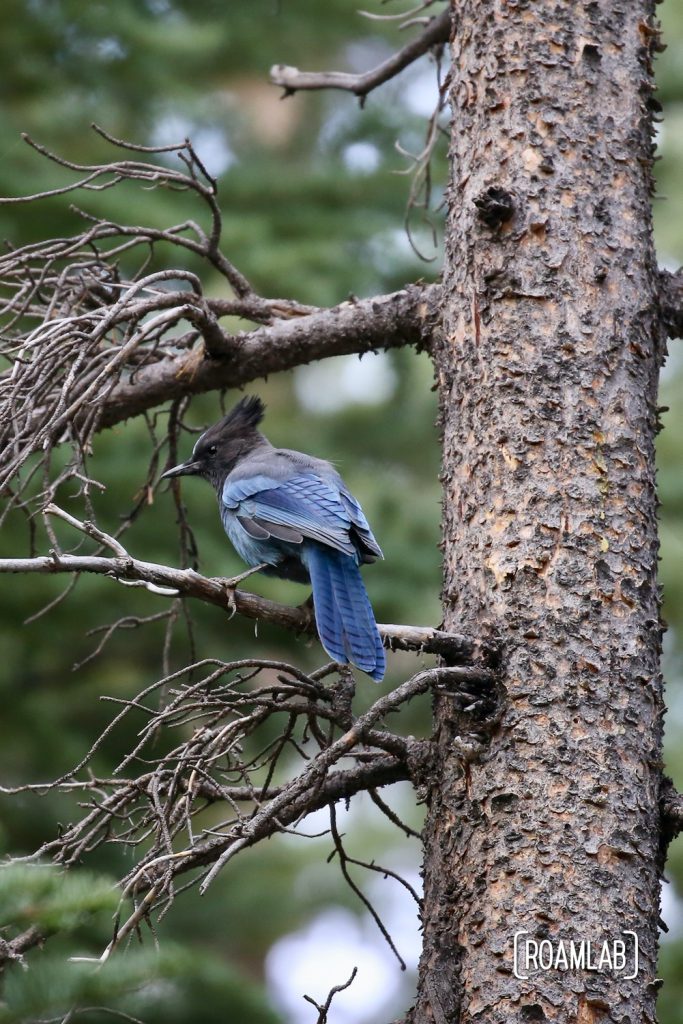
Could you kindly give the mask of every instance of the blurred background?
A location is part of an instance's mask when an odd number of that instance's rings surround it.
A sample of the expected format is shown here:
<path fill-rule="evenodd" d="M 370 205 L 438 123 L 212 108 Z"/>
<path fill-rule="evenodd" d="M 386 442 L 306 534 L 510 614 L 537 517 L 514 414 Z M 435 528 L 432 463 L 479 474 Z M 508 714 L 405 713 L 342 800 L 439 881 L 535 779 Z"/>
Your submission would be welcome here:
<path fill-rule="evenodd" d="M 301 94 L 284 101 L 267 80 L 272 63 L 359 72 L 377 64 L 406 40 L 394 23 L 370 21 L 348 0 L 145 0 L 4 0 L 0 17 L 0 193 L 8 197 L 46 189 L 71 179 L 21 142 L 21 131 L 76 162 L 108 161 L 118 155 L 88 128 L 93 120 L 114 135 L 141 144 L 168 144 L 189 135 L 210 172 L 218 177 L 225 227 L 222 248 L 263 294 L 323 305 L 386 291 L 439 273 L 440 192 L 445 182 L 445 150 L 434 152 L 432 214 L 411 216 L 411 234 L 424 259 L 418 258 L 404 229 L 411 163 L 397 148 L 418 154 L 437 98 L 436 67 L 427 58 L 369 96 L 364 110 L 346 93 Z M 110 883 L 130 867 L 130 854 L 111 848 L 99 851 L 66 878 L 50 869 L 21 865 L 0 871 L 1 922 L 17 929 L 36 923 L 61 930 L 42 950 L 30 953 L 31 971 L 8 971 L 0 1022 L 60 1018 L 76 1004 L 75 1020 L 97 1022 L 125 1012 L 152 1024 L 201 1021 L 313 1022 L 317 1017 L 304 992 L 321 1001 L 358 966 L 357 981 L 334 1000 L 333 1024 L 368 1024 L 395 1017 L 409 1004 L 420 945 L 415 903 L 401 886 L 376 874 L 355 877 L 381 913 L 408 968 L 402 971 L 373 921 L 344 884 L 328 838 L 282 836 L 234 860 L 203 900 L 193 890 L 179 899 L 159 928 L 160 953 L 150 934 L 99 972 L 67 961 L 68 955 L 98 955 L 110 939 L 116 898 Z M 438 450 L 431 368 L 426 357 L 400 351 L 362 358 L 344 356 L 252 386 L 269 404 L 265 431 L 274 443 L 332 459 L 359 496 L 387 559 L 369 569 L 365 578 L 379 621 L 438 624 L 440 588 Z M 81 580 L 66 602 L 27 624 L 65 586 L 60 581 L 17 576 L 0 586 L 0 783 L 46 781 L 74 767 L 114 712 L 99 696 L 130 697 L 161 674 L 165 623 L 115 633 L 103 654 L 74 671 L 102 636 L 86 634 L 125 615 L 149 616 L 166 607 L 166 599 L 97 579 Z M 662 379 L 662 405 L 671 404 L 660 439 L 662 574 L 666 605 L 667 767 L 683 788 L 683 413 L 683 357 L 675 342 Z M 668 48 L 658 59 L 659 98 L 663 104 L 655 222 L 660 263 L 674 270 L 683 257 L 683 7 L 667 0 L 658 8 Z M 81 230 L 69 201 L 112 220 L 168 226 L 196 214 L 182 195 L 127 186 L 97 196 L 90 194 L 0 210 L 0 235 L 16 245 Z M 93 463 L 108 490 L 96 499 L 100 525 L 111 533 L 135 503 L 146 474 L 151 447 L 145 425 L 133 422 L 98 436 Z M 379 861 L 419 885 L 420 845 L 394 832 L 363 797 L 339 815 L 350 854 Z M 683 840 L 673 846 L 663 893 L 662 1023 L 683 1022 L 683 870 Z M 31 852 L 74 816 L 73 802 L 63 795 L 0 797 L 0 852 L 15 855 Z M 201 570 L 228 576 L 241 568 L 224 536 L 210 491 L 191 480 L 182 488 L 190 522 L 197 527 Z M 171 496 L 162 489 L 125 538 L 132 555 L 178 565 L 180 561 Z M 254 650 L 254 626 L 199 605 L 190 609 L 202 655 L 234 659 Z M 259 627 L 259 653 L 314 668 L 323 662 L 316 644 L 306 646 L 273 627 Z M 422 813 L 408 785 L 382 794 L 418 830 Z M 105 775 L 131 745 L 132 733 L 123 728 L 98 755 L 97 770 Z M 248 586 L 279 600 L 298 603 L 305 593 L 294 585 L 254 578 Z M 26 526 L 9 520 L 0 541 L 3 556 L 26 550 Z M 189 418 L 198 427 L 219 416 L 218 395 L 195 400 Z M 409 672 L 415 659 L 395 655 L 382 687 L 390 689 Z M 405 729 L 423 735 L 429 726 L 427 701 L 412 706 Z M 188 661 L 187 640 L 179 622 L 170 651 L 174 667 Z M 359 677 L 359 703 L 377 693 Z M 222 295 L 225 283 L 207 278 L 206 292 Z M 310 834 L 326 829 L 325 817 L 305 823 Z M 378 0 L 366 0 L 370 13 L 389 12 Z"/>

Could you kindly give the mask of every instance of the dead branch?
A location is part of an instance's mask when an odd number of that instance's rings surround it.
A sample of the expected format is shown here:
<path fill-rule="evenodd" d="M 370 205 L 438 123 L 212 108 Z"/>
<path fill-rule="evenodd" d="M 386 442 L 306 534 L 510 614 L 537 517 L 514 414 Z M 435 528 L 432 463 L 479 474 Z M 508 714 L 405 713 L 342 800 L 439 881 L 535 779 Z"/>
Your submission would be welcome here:
<path fill-rule="evenodd" d="M 429 20 L 424 32 L 375 68 L 362 74 L 353 74 L 341 72 L 303 72 L 294 67 L 283 65 L 274 65 L 270 72 L 271 83 L 284 89 L 284 97 L 290 96 L 298 91 L 307 90 L 338 89 L 351 92 L 359 98 L 362 104 L 369 92 L 391 79 L 434 47 L 447 43 L 450 37 L 451 15 L 449 7 L 440 14 Z"/>
<path fill-rule="evenodd" d="M 317 754 L 300 774 L 277 796 L 271 800 L 253 816 L 248 825 L 241 829 L 238 837 L 223 837 L 198 846 L 188 857 L 188 862 L 181 868 L 186 871 L 190 866 L 213 865 L 200 886 L 200 893 L 204 893 L 221 869 L 237 854 L 272 832 L 275 823 L 285 817 L 294 821 L 298 818 L 311 795 L 332 766 L 365 739 L 367 732 L 390 712 L 419 694 L 425 692 L 441 678 L 456 679 L 461 669 L 426 669 L 376 701 L 341 737 Z"/>
<path fill-rule="evenodd" d="M 188 394 L 198 394 L 224 387 L 240 387 L 255 379 L 334 355 L 363 354 L 367 352 L 406 346 L 428 348 L 433 323 L 438 318 L 440 286 L 415 284 L 388 295 L 345 302 L 337 306 L 289 319 L 281 319 L 250 332 L 224 336 L 221 342 L 214 347 L 213 354 L 192 352 L 160 359 L 138 370 L 132 378 L 115 386 L 106 398 L 100 421 L 102 427 L 110 426 L 171 399 Z"/>
<path fill-rule="evenodd" d="M 425 16 L 421 13 L 431 6 L 434 0 L 424 0 L 412 11 L 391 15 L 373 15 L 361 10 L 364 16 L 380 21 L 400 21 L 402 29 L 418 24 L 423 26 L 422 34 L 375 68 L 362 74 L 354 74 L 339 72 L 303 72 L 295 67 L 280 64 L 272 67 L 270 73 L 271 83 L 284 88 L 283 99 L 300 90 L 338 89 L 351 92 L 359 98 L 362 108 L 369 92 L 394 77 L 431 49 L 435 59 L 437 74 L 438 98 L 428 122 L 424 145 L 419 153 L 409 152 L 396 141 L 397 151 L 409 160 L 409 168 L 399 172 L 411 176 L 411 183 L 404 224 L 411 247 L 417 256 L 428 263 L 436 257 L 425 256 L 414 238 L 412 220 L 415 212 L 421 213 L 421 222 L 430 231 L 435 249 L 437 244 L 437 229 L 430 213 L 432 194 L 432 159 L 439 139 L 449 135 L 442 124 L 442 113 L 447 107 L 449 86 L 448 77 L 442 78 L 441 68 L 444 46 L 450 39 L 452 22 L 451 4 L 435 17 Z"/>
<path fill-rule="evenodd" d="M 220 607 L 231 615 L 237 613 L 247 618 L 276 625 L 298 634 L 315 635 L 315 625 L 309 609 L 303 607 L 282 605 L 251 593 L 235 589 L 232 579 L 205 577 L 191 569 L 183 570 L 126 557 L 112 558 L 54 553 L 33 558 L 0 558 L 0 574 L 36 573 L 52 575 L 60 573 L 88 573 L 106 576 L 120 583 L 142 586 L 154 593 L 195 598 Z M 384 645 L 391 650 L 419 651 L 424 653 L 439 654 L 467 663 L 472 641 L 464 635 L 447 633 L 436 628 L 408 625 L 378 624 Z"/>
<path fill-rule="evenodd" d="M 316 635 L 315 623 L 310 609 L 305 606 L 286 606 L 238 589 L 237 585 L 246 575 L 241 574 L 233 579 L 205 577 L 191 569 L 178 569 L 132 558 L 120 543 L 89 523 L 83 523 L 51 504 L 46 510 L 117 551 L 115 557 L 66 554 L 53 550 L 50 555 L 30 558 L 0 558 L 0 573 L 76 574 L 87 573 L 105 576 L 121 584 L 141 586 L 158 595 L 190 597 L 218 606 L 231 615 L 237 613 L 247 618 L 277 625 L 297 634 Z M 384 645 L 391 650 L 419 651 L 447 656 L 451 664 L 468 662 L 473 647 L 471 639 L 459 634 L 450 634 L 430 627 L 393 625 L 379 625 Z"/>
<path fill-rule="evenodd" d="M 423 671 L 376 702 L 348 725 L 345 703 L 335 700 L 335 685 L 322 686 L 317 672 L 309 676 L 286 664 L 251 659 L 238 662 L 206 662 L 184 668 L 169 679 L 157 681 L 131 701 L 120 701 L 122 708 L 75 771 L 52 785 L 68 791 L 80 790 L 88 797 L 82 817 L 28 859 L 49 857 L 70 866 L 107 841 L 138 849 L 138 862 L 122 882 L 122 899 L 132 898 L 135 905 L 101 957 L 104 961 L 153 909 L 163 912 L 176 896 L 175 878 L 198 868 L 207 868 L 199 890 L 203 892 L 220 869 L 239 852 L 272 835 L 297 828 L 300 821 L 314 811 L 356 794 L 411 777 L 409 764 L 419 758 L 409 750 L 401 757 L 387 756 L 381 748 L 388 733 L 378 726 L 387 715 L 440 681 L 453 686 L 472 677 L 469 669 L 438 669 Z M 142 773 L 125 778 L 76 778 L 115 726 L 132 713 L 146 717 L 136 748 L 127 755 L 119 771 L 140 765 Z M 312 716 L 342 732 L 335 740 L 332 730 L 314 755 L 307 753 L 303 769 L 293 779 L 285 766 L 278 781 L 272 768 L 297 727 L 300 734 L 292 749 L 301 754 Z M 207 805 L 224 801 L 229 817 L 219 825 L 203 829 L 198 816 Z M 255 754 L 253 744 L 262 727 L 285 717 L 280 737 Z M 167 695 L 164 707 L 148 707 L 150 694 L 163 687 Z M 171 749 L 160 752 L 160 735 L 177 738 Z M 405 747 L 419 746 L 420 741 L 402 739 Z M 349 680 L 340 677 L 338 685 L 345 689 Z M 202 666 L 206 671 L 201 679 L 194 678 Z"/>
<path fill-rule="evenodd" d="M 177 146 L 145 147 L 134 146 L 107 133 L 95 124 L 92 128 L 115 147 L 150 154 L 157 154 L 171 150 L 175 152 L 187 173 L 163 166 L 132 160 L 115 161 L 104 164 L 81 165 L 68 160 L 54 153 L 24 134 L 24 141 L 48 160 L 62 167 L 78 172 L 82 177 L 65 186 L 28 196 L 0 198 L 0 205 L 27 203 L 51 196 L 67 194 L 82 189 L 88 191 L 105 191 L 126 180 L 145 182 L 147 186 L 171 188 L 177 191 L 192 191 L 202 198 L 210 213 L 210 229 L 207 234 L 191 221 L 179 228 L 192 227 L 197 239 L 177 238 L 172 240 L 198 255 L 207 258 L 214 268 L 225 277 L 237 295 L 243 297 L 254 295 L 253 288 L 244 276 L 224 255 L 219 248 L 222 229 L 222 214 L 216 198 L 217 192 L 216 180 L 210 176 L 188 138 Z M 107 226 L 114 229 L 118 227 L 90 217 L 93 223 Z M 152 232 L 152 236 L 164 237 L 166 232 Z M 147 231 L 133 228 L 130 232 Z M 39 250 L 46 243 L 38 243 Z"/>
<path fill-rule="evenodd" d="M 297 831 L 300 822 L 312 812 L 362 792 L 412 778 L 413 767 L 426 760 L 419 749 L 425 742 L 398 736 L 381 726 L 384 719 L 417 695 L 441 686 L 451 692 L 491 683 L 490 673 L 472 667 L 423 670 L 356 717 L 350 707 L 353 677 L 340 669 L 337 683 L 322 685 L 328 666 L 309 675 L 283 662 L 248 659 L 232 662 L 209 660 L 190 665 L 152 684 L 131 700 L 115 699 L 120 709 L 77 767 L 55 783 L 4 788 L 1 792 L 43 792 L 52 788 L 84 794 L 81 817 L 27 859 L 50 858 L 69 867 L 105 843 L 121 844 L 136 852 L 137 863 L 122 881 L 122 900 L 133 900 L 133 909 L 117 928 L 100 961 L 107 958 L 153 912 L 164 914 L 177 895 L 176 878 L 190 871 L 194 875 L 183 888 L 200 882 L 201 893 L 234 855 L 279 832 Z M 110 779 L 82 773 L 115 728 L 132 714 L 145 719 L 136 743 Z M 223 803 L 228 815 L 219 825 L 201 826 L 204 808 Z M 292 778 L 290 767 L 278 765 L 285 747 L 304 762 L 301 771 Z M 404 879 L 375 865 L 362 864 L 344 854 L 344 865 L 356 864 Z M 161 707 L 149 699 L 157 692 L 166 694 Z M 264 748 L 257 741 L 264 727 L 269 738 Z M 9 957 L 19 953 L 15 939 L 6 951 Z M 389 820 L 403 830 L 402 822 L 391 814 Z M 336 849 L 341 840 L 334 824 Z M 42 940 L 37 933 L 31 944 Z"/>
<path fill-rule="evenodd" d="M 0 937 L 0 973 L 7 963 L 13 962 L 23 963 L 23 954 L 33 948 L 42 944 L 45 939 L 45 935 L 36 926 L 32 926 L 11 940 L 6 940 Z"/>
<path fill-rule="evenodd" d="M 318 1012 L 318 1016 L 316 1024 L 327 1024 L 328 1020 L 328 1015 L 332 1001 L 335 995 L 349 988 L 353 982 L 357 974 L 358 968 L 354 967 L 350 976 L 346 982 L 337 985 L 331 988 L 324 1004 L 320 1004 L 309 995 L 303 995 L 304 1000 L 312 1004 Z"/>

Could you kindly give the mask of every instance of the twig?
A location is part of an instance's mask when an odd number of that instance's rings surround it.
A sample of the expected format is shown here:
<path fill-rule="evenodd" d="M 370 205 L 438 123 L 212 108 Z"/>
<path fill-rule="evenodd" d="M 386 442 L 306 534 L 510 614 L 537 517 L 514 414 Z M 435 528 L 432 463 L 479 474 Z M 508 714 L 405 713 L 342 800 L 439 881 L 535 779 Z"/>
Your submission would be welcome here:
<path fill-rule="evenodd" d="M 139 924 L 149 913 L 160 890 L 160 884 L 158 883 L 149 889 L 133 913 L 116 932 L 114 936 L 100 957 L 96 958 L 75 956 L 69 958 L 71 962 L 97 963 L 102 964 L 106 962 L 114 951 L 121 943 Z"/>
<path fill-rule="evenodd" d="M 405 823 L 386 803 L 375 790 L 370 790 L 369 793 L 371 799 L 389 821 L 398 828 L 405 833 L 406 836 L 421 840 L 422 838 L 421 834 Z"/>
<path fill-rule="evenodd" d="M 120 542 L 103 531 L 93 523 L 88 521 L 83 522 L 77 519 L 53 503 L 49 503 L 43 510 L 45 514 L 53 516 L 62 520 L 81 532 L 93 538 L 111 550 L 119 557 L 128 558 L 128 553 Z"/>
<path fill-rule="evenodd" d="M 430 20 L 422 33 L 396 53 L 372 70 L 361 74 L 353 74 L 341 72 L 303 72 L 296 68 L 282 64 L 273 66 L 270 71 L 271 83 L 284 89 L 284 97 L 290 96 L 301 90 L 337 89 L 351 92 L 359 98 L 362 104 L 365 98 L 373 89 L 391 79 L 435 46 L 448 42 L 450 33 L 451 17 L 449 6 L 442 13 Z"/>
<path fill-rule="evenodd" d="M 324 1004 L 319 1004 L 310 996 L 305 994 L 303 998 L 317 1009 L 319 1014 L 317 1019 L 316 1024 L 327 1024 L 328 1020 L 328 1015 L 332 1001 L 335 995 L 349 988 L 353 982 L 359 969 L 355 965 L 349 978 L 345 983 L 339 984 L 331 988 Z"/>
<path fill-rule="evenodd" d="M 360 863 L 349 858 L 344 849 L 341 836 L 338 830 L 336 819 L 336 810 L 334 804 L 330 804 L 329 810 L 330 816 L 330 829 L 334 844 L 334 851 L 337 855 L 344 880 L 352 891 L 363 904 L 375 922 L 382 935 L 396 958 L 402 970 L 406 971 L 406 964 L 398 951 L 388 930 L 370 901 L 352 879 L 348 870 L 348 863 Z"/>

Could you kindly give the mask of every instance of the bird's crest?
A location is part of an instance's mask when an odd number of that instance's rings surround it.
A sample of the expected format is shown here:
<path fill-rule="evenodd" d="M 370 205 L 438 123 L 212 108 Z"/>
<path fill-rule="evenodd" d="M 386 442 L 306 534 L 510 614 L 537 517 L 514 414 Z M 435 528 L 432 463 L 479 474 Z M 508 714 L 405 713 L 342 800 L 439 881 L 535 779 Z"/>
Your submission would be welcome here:
<path fill-rule="evenodd" d="M 196 442 L 193 452 L 193 457 L 204 456 L 212 446 L 217 445 L 221 448 L 222 455 L 237 453 L 232 448 L 226 448 L 226 445 L 232 445 L 247 437 L 261 436 L 256 433 L 256 428 L 263 418 L 265 413 L 265 407 L 261 399 L 256 396 L 245 396 L 219 421 L 205 431 Z"/>
<path fill-rule="evenodd" d="M 224 418 L 220 424 L 221 429 L 229 428 L 237 433 L 243 429 L 257 427 L 264 417 L 266 407 L 259 396 L 244 396 Z"/>

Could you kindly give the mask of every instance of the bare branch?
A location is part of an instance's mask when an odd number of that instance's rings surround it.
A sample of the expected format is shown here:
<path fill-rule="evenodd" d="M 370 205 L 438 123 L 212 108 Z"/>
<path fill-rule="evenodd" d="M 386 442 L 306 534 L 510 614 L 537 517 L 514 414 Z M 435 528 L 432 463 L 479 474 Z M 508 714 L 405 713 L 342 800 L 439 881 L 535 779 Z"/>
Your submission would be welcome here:
<path fill-rule="evenodd" d="M 26 859 L 50 857 L 68 867 L 104 843 L 117 843 L 139 851 L 137 863 L 122 882 L 122 900 L 133 899 L 132 911 L 115 932 L 99 961 L 107 960 L 117 946 L 154 912 L 163 914 L 177 894 L 175 879 L 188 872 L 194 873 L 183 889 L 200 881 L 203 892 L 215 876 L 238 852 L 282 831 L 298 833 L 299 822 L 313 812 L 364 791 L 411 778 L 420 787 L 429 758 L 423 741 L 393 735 L 380 725 L 382 720 L 419 694 L 440 687 L 454 696 L 460 689 L 469 691 L 474 684 L 491 686 L 491 673 L 474 667 L 431 669 L 419 673 L 355 717 L 349 703 L 354 684 L 351 674 L 340 669 L 336 683 L 322 685 L 328 666 L 309 675 L 286 663 L 249 659 L 232 662 L 205 660 L 155 682 L 131 700 L 115 699 L 121 708 L 75 770 L 47 786 L 27 785 L 5 793 L 56 789 L 84 792 L 83 816 Z M 136 744 L 115 771 L 115 778 L 74 777 L 85 769 L 115 727 L 132 713 L 147 717 Z M 223 802 L 229 812 L 226 820 L 196 833 L 192 822 L 208 805 Z M 274 780 L 277 763 L 286 744 L 304 760 L 304 768 L 292 778 L 287 764 Z M 346 862 L 379 871 L 407 884 L 392 871 L 346 857 Z M 260 752 L 252 740 L 267 723 L 267 744 Z M 162 688 L 166 696 L 160 708 L 149 698 Z M 142 765 L 142 773 L 123 778 L 121 771 Z M 314 735 L 319 749 L 314 755 L 304 748 Z M 159 745 L 159 731 L 176 741 Z M 312 731 L 311 722 L 317 720 L 325 728 Z"/>
<path fill-rule="evenodd" d="M 448 42 L 450 36 L 451 14 L 447 7 L 443 12 L 430 20 L 422 33 L 396 53 L 372 70 L 361 74 L 353 74 L 341 72 L 303 72 L 294 67 L 283 65 L 274 65 L 270 72 L 271 83 L 284 89 L 284 97 L 290 96 L 301 90 L 337 89 L 351 92 L 363 101 L 369 92 L 397 75 L 403 70 L 434 47 Z"/>
<path fill-rule="evenodd" d="M 49 453 L 52 447 L 66 440 L 77 450 L 87 451 L 93 433 L 171 400 L 234 386 L 328 356 L 364 352 L 408 345 L 426 348 L 437 313 L 439 286 L 413 285 L 389 295 L 345 303 L 328 310 L 315 311 L 280 300 L 229 301 L 207 300 L 193 292 L 163 291 L 162 282 L 189 275 L 163 271 L 135 283 L 109 305 L 99 305 L 76 316 L 48 319 L 32 332 L 16 341 L 12 369 L 0 376 L 0 487 L 7 486 L 34 452 Z M 269 325 L 236 335 L 224 333 L 217 318 L 227 314 L 272 321 Z M 165 335 L 184 320 L 195 326 L 197 332 L 165 342 Z"/>
<path fill-rule="evenodd" d="M 187 141 L 176 151 L 184 170 L 129 159 L 94 165 L 77 165 L 26 139 L 43 157 L 77 174 L 76 180 L 56 192 L 103 191 L 125 182 L 191 192 L 197 196 L 210 222 L 207 228 L 189 220 L 164 230 L 115 224 L 76 210 L 87 226 L 76 236 L 36 242 L 0 255 L 0 360 L 10 367 L 0 375 L 0 490 L 6 489 L 16 507 L 35 470 L 48 467 L 52 448 L 66 441 L 72 449 L 72 462 L 62 473 L 62 478 L 86 476 L 84 460 L 108 393 L 123 378 L 128 380 L 143 363 L 189 351 L 201 338 L 207 352 L 224 336 L 217 319 L 226 315 L 246 316 L 259 323 L 272 322 L 271 304 L 255 295 L 249 283 L 219 249 L 222 219 L 214 182 Z M 150 264 L 161 244 L 190 255 L 222 274 L 235 297 L 211 301 L 203 296 L 199 275 L 185 269 L 149 272 Z M 0 202 L 33 202 L 56 193 L 51 191 Z M 284 301 L 272 304 L 284 316 L 297 305 Z M 19 474 L 33 453 L 41 453 L 22 480 Z M 183 336 L 177 329 L 183 322 L 191 328 Z M 113 145 L 131 148 L 111 138 Z"/>
<path fill-rule="evenodd" d="M 362 715 L 358 718 L 350 729 L 311 760 L 303 771 L 277 796 L 272 799 L 251 818 L 240 830 L 239 839 L 232 836 L 200 844 L 188 856 L 193 865 L 214 864 L 200 886 L 200 893 L 205 893 L 209 885 L 226 863 L 242 850 L 250 846 L 272 832 L 275 822 L 282 822 L 283 816 L 289 820 L 295 820 L 303 810 L 301 803 L 306 807 L 331 766 L 356 747 L 373 725 L 391 711 L 417 695 L 425 692 L 445 673 L 458 673 L 458 669 L 434 669 L 421 672 L 388 694 L 380 698 Z M 183 870 L 187 870 L 189 864 L 183 864 Z"/>
<path fill-rule="evenodd" d="M 347 981 L 331 988 L 324 1004 L 320 1004 L 309 995 L 303 995 L 304 1000 L 312 1004 L 319 1013 L 316 1024 L 328 1024 L 328 1015 L 332 1001 L 335 995 L 349 988 L 353 982 L 357 974 L 358 968 L 354 966 L 351 974 Z"/>
<path fill-rule="evenodd" d="M 290 319 L 277 320 L 256 330 L 232 336 L 226 334 L 212 349 L 213 358 L 195 352 L 168 357 L 138 370 L 132 379 L 115 386 L 104 402 L 100 423 L 102 427 L 112 426 L 132 416 L 181 395 L 196 394 L 227 387 L 240 387 L 253 380 L 334 355 L 363 354 L 367 352 L 405 346 L 428 347 L 433 322 L 438 316 L 440 286 L 433 285 L 409 285 L 397 292 L 368 299 L 348 301 L 334 307 Z"/>
<path fill-rule="evenodd" d="M 336 817 L 336 809 L 334 804 L 330 804 L 329 810 L 330 816 L 330 829 L 334 844 L 333 855 L 336 854 L 344 880 L 351 890 L 366 908 L 398 962 L 402 970 L 406 971 L 406 964 L 399 952 L 387 928 L 371 902 L 352 878 L 348 868 L 348 864 L 369 867 L 370 865 L 348 856 L 344 848 L 342 837 L 338 829 Z M 395 873 L 391 873 L 396 877 Z"/>
<path fill-rule="evenodd" d="M 208 173 L 188 138 L 175 150 L 187 173 L 148 163 L 128 160 L 92 165 L 80 165 L 59 156 L 24 134 L 23 140 L 44 157 L 60 166 L 86 175 L 65 187 L 28 196 L 0 199 L 0 204 L 26 203 L 49 196 L 68 193 L 81 189 L 92 191 L 104 191 L 125 180 L 144 181 L 154 187 L 161 186 L 182 191 L 193 191 L 200 195 L 210 209 L 211 227 L 209 236 L 197 228 L 198 242 L 184 240 L 183 244 L 208 260 L 228 280 L 236 295 L 243 297 L 255 294 L 249 282 L 218 248 L 222 227 L 222 214 L 216 199 L 217 183 Z M 99 134 L 117 147 L 151 154 L 167 152 L 169 147 L 137 147 L 109 135 L 97 126 L 92 126 Z M 97 218 L 90 218 L 96 224 Z"/>
<path fill-rule="evenodd" d="M 340 800 L 347 800 L 358 793 L 410 779 L 407 765 L 386 756 L 368 764 L 329 774 L 309 803 L 305 813 L 310 813 Z M 254 790 L 249 787 L 220 786 L 199 776 L 192 782 L 192 799 L 204 799 L 208 804 L 223 800 L 231 803 L 238 801 L 254 803 Z M 90 778 L 83 782 L 69 782 L 58 784 L 60 790 L 93 790 L 101 793 L 107 786 L 117 786 L 117 797 L 123 792 L 124 800 L 118 799 L 121 807 L 125 806 L 125 797 L 131 800 L 145 791 L 145 778 L 139 779 L 134 783 Z M 117 929 L 113 938 L 98 961 L 104 962 L 143 918 L 149 914 L 159 890 L 159 886 L 152 886 L 124 924 Z M 33 927 L 10 941 L 0 940 L 0 969 L 9 961 L 21 961 L 23 953 L 45 941 L 48 935 Z M 83 822 L 74 829 L 69 830 L 61 840 L 48 844 L 37 853 L 41 856 L 53 849 L 57 851 L 59 860 L 65 860 L 58 853 L 60 846 L 67 846 L 74 832 L 82 833 Z M 289 821 L 295 822 L 302 810 L 295 806 L 290 814 L 283 817 L 273 831 L 283 831 Z M 33 784 L 2 792 L 43 791 L 51 786 L 39 787 Z M 176 854 L 171 854 L 166 862 L 175 858 L 175 868 L 188 856 L 187 850 Z M 268 794 L 278 796 L 285 789 L 274 787 Z M 109 808 L 114 811 L 110 798 L 108 809 L 106 800 L 103 806 L 105 820 Z M 154 870 L 154 864 L 147 864 L 144 872 Z M 86 828 L 86 835 L 91 836 L 93 831 Z M 154 862 L 159 865 L 160 857 Z"/>
<path fill-rule="evenodd" d="M 10 941 L 0 938 L 0 971 L 8 962 L 23 962 L 23 954 L 36 946 L 41 945 L 45 938 L 45 936 L 36 926 L 32 926 Z"/>
<path fill-rule="evenodd" d="M 48 556 L 0 559 L 0 573 L 19 574 L 89 573 L 106 576 L 120 583 L 140 585 L 154 593 L 190 597 L 218 606 L 230 614 L 237 613 L 249 619 L 271 623 L 298 634 L 316 635 L 314 619 L 308 607 L 282 605 L 254 594 L 236 589 L 232 579 L 205 577 L 191 569 L 183 570 L 122 556 L 112 558 L 54 553 Z M 473 642 L 464 635 L 447 633 L 431 627 L 380 624 L 378 628 L 385 646 L 393 650 L 417 651 L 446 655 L 455 662 L 467 663 Z"/>
<path fill-rule="evenodd" d="M 421 834 L 408 825 L 381 799 L 376 791 L 370 790 L 369 794 L 373 802 L 391 823 L 402 831 L 406 836 L 421 840 Z"/>
<path fill-rule="evenodd" d="M 120 557 L 127 558 L 129 554 L 120 542 L 103 531 L 91 522 L 81 522 L 53 503 L 49 503 L 43 510 L 44 514 L 59 518 L 81 532 L 94 539 Z"/>

